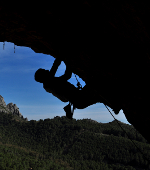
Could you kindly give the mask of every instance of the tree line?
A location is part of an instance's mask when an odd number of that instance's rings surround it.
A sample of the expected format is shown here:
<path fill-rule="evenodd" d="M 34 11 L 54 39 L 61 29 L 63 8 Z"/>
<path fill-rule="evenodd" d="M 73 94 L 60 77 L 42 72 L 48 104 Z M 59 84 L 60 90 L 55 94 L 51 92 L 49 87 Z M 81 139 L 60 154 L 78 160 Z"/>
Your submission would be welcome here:
<path fill-rule="evenodd" d="M 12 114 L 0 113 L 0 166 L 0 170 L 7 169 L 15 170 L 24 169 L 48 170 L 50 169 L 69 170 L 73 169 L 78 170 L 115 170 L 140 170 L 138 169 L 146 170 L 150 169 L 150 164 L 137 149 L 115 121 L 108 123 L 94 123 L 85 119 L 79 120 L 75 119 L 71 120 L 65 117 L 59 117 L 52 119 L 46 119 L 37 121 L 33 120 L 28 121 L 18 120 Z M 150 145 L 140 133 L 135 133 L 134 127 L 123 123 L 122 126 L 125 130 L 130 138 L 131 138 L 147 157 L 150 157 Z"/>

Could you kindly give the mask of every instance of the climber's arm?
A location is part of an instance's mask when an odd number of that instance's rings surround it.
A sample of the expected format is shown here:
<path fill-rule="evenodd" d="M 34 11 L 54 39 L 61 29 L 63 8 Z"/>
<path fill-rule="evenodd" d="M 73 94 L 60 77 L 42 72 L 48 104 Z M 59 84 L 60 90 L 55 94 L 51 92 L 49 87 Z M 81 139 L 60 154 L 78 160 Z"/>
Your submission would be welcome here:
<path fill-rule="evenodd" d="M 57 58 L 56 58 L 50 71 L 50 76 L 53 77 L 54 77 L 58 68 L 61 63 L 61 60 Z M 59 78 L 63 80 L 67 80 L 71 78 L 72 74 L 71 68 L 70 67 L 66 65 L 66 69 L 65 74 L 59 77 Z"/>
<path fill-rule="evenodd" d="M 50 76 L 53 77 L 54 77 L 58 68 L 61 63 L 61 60 L 57 58 L 56 58 L 50 71 Z"/>
<path fill-rule="evenodd" d="M 59 77 L 60 79 L 65 80 L 66 80 L 66 81 L 72 77 L 72 73 L 71 68 L 66 65 L 66 67 L 65 74 Z"/>

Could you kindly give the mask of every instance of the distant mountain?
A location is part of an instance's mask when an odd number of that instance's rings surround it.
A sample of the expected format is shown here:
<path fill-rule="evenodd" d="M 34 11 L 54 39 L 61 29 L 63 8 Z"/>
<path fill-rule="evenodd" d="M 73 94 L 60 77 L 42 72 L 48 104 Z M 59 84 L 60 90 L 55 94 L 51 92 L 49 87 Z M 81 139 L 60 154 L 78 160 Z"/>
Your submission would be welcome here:
<path fill-rule="evenodd" d="M 0 170 L 9 169 L 14 169 L 18 170 L 23 169 L 27 170 L 32 169 L 46 170 L 53 169 L 79 170 L 84 169 L 88 170 L 92 169 L 101 170 L 123 170 L 127 169 L 132 170 L 144 170 L 150 169 L 148 162 L 143 155 L 144 154 L 148 159 L 150 156 L 150 145 L 144 137 L 139 133 L 136 130 L 132 125 L 126 124 L 118 120 L 118 122 L 122 127 L 121 129 L 116 120 L 106 123 L 100 123 L 91 119 L 83 119 L 77 120 L 73 118 L 73 120 L 68 119 L 66 116 L 57 116 L 52 119 L 29 120 L 24 119 L 16 104 L 10 103 L 6 105 L 4 99 L 0 94 Z M 136 144 L 141 151 L 140 153 L 131 141 L 131 138 Z"/>
<path fill-rule="evenodd" d="M 150 169 L 148 162 L 143 155 L 144 154 L 148 159 L 150 156 L 150 145 L 141 134 L 137 133 L 134 128 L 127 124 L 120 122 L 124 130 L 124 132 L 115 121 L 107 123 L 99 123 L 90 119 L 75 120 L 77 119 L 70 120 L 65 116 L 61 117 L 57 116 L 52 119 L 21 121 L 12 120 L 13 114 L 0 113 L 0 170 L 9 169 L 14 169 L 18 170 L 22 169 L 27 170 L 29 169 L 46 170 L 54 169 L 53 170 L 61 169 L 70 170 L 74 169 L 79 170 L 83 169 L 90 170 L 90 169 L 97 170 L 145 170 Z M 134 145 L 130 139 L 132 139 L 141 151 L 141 153 Z"/>
<path fill-rule="evenodd" d="M 17 117 L 23 120 L 28 121 L 28 119 L 27 118 L 23 118 L 22 114 L 20 113 L 19 109 L 16 104 L 10 103 L 6 105 L 6 104 L 3 97 L 0 95 L 0 112 L 4 113 L 11 114 L 17 118 Z"/>

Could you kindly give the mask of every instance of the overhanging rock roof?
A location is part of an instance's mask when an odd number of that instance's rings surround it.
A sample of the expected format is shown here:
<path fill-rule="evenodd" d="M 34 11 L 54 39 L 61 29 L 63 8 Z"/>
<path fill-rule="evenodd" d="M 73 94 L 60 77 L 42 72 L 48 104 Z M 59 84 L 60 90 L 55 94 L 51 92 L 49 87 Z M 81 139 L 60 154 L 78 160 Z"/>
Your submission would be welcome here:
<path fill-rule="evenodd" d="M 150 142 L 150 139 L 148 131 L 150 128 L 150 116 L 149 112 L 150 92 L 150 83 L 149 79 L 150 75 L 150 46 L 149 38 L 150 30 L 149 18 L 150 14 L 150 5 L 146 1 L 137 2 L 139 1 L 113 1 L 109 0 L 95 1 L 86 0 L 63 2 L 65 1 L 47 1 L 43 0 L 42 3 L 37 1 L 32 5 L 30 1 L 28 2 L 4 1 L 0 3 L 0 41 L 12 42 L 17 45 L 29 47 L 37 53 L 49 54 L 56 58 L 59 58 L 72 68 L 72 71 L 85 81 L 86 84 L 91 84 L 91 89 L 99 102 L 102 102 L 114 109 L 118 107 L 122 109 L 128 121 Z M 108 102 L 104 101 L 101 96 L 103 96 Z"/>

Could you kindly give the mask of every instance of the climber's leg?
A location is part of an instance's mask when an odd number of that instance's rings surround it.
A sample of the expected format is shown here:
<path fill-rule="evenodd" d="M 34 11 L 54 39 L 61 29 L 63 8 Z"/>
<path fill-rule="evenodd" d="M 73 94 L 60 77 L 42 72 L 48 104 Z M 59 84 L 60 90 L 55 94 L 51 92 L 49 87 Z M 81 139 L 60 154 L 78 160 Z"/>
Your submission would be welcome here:
<path fill-rule="evenodd" d="M 98 102 L 97 99 L 91 91 L 91 88 L 87 85 L 85 85 L 82 90 L 77 90 L 79 91 L 78 100 L 76 100 L 74 104 L 73 104 L 75 108 L 79 109 L 83 109 L 89 106 L 97 103 Z"/>
<path fill-rule="evenodd" d="M 66 116 L 67 118 L 72 120 L 73 113 L 71 111 L 71 106 L 69 101 L 69 104 L 63 108 L 66 113 Z"/>
<path fill-rule="evenodd" d="M 73 104 L 73 113 L 76 108 Z"/>
<path fill-rule="evenodd" d="M 71 101 L 69 102 L 73 104 L 74 110 L 75 108 L 79 109 L 83 109 L 89 106 L 97 103 L 98 102 L 94 95 L 92 93 L 90 87 L 86 85 L 82 90 L 78 90 L 74 85 L 66 81 L 60 81 L 60 79 L 59 77 L 55 77 L 51 79 L 51 82 L 48 81 L 48 82 L 43 83 L 43 87 L 47 92 L 51 93 L 59 99 L 64 102 Z M 66 100 L 62 100 L 63 97 Z"/>
<path fill-rule="evenodd" d="M 72 89 L 72 91 L 67 95 L 71 94 L 70 95 L 68 99 L 73 105 L 73 110 L 77 108 L 78 109 L 83 109 L 89 106 L 97 103 L 98 101 L 95 95 L 91 92 L 91 88 L 87 85 L 86 85 L 81 89 L 83 90 L 79 90 L 76 88 Z"/>
<path fill-rule="evenodd" d="M 82 90 L 78 90 L 76 87 L 71 84 L 72 83 L 67 82 L 65 87 L 63 91 L 64 94 L 68 100 L 69 101 L 73 104 L 73 112 L 76 108 L 79 109 L 83 109 L 89 106 L 97 103 L 98 102 L 94 95 L 91 93 L 89 87 L 86 85 Z"/>

